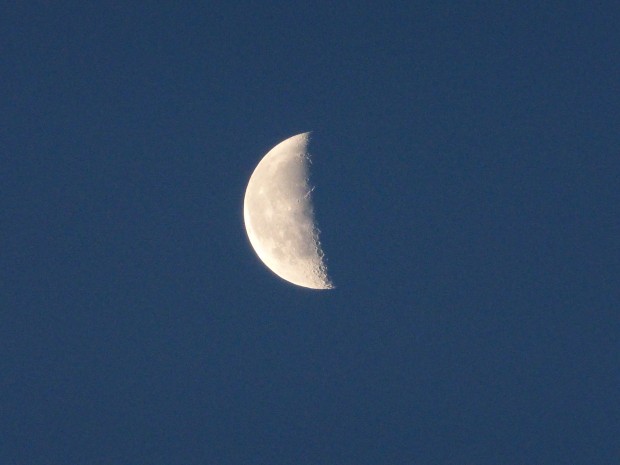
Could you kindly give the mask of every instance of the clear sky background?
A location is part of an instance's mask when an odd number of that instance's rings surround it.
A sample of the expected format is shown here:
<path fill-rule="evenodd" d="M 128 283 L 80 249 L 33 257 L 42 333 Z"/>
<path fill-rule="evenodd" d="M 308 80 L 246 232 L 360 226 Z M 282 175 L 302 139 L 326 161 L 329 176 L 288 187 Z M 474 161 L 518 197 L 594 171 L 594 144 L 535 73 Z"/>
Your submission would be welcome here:
<path fill-rule="evenodd" d="M 0 464 L 143 465 L 584 464 L 617 464 L 620 457 L 620 28 L 618 2 L 407 2 L 354 4 L 297 2 L 60 2 L 4 2 L 0 10 L 0 235 Z M 316 213 L 336 290 L 319 292 L 296 287 L 275 276 L 258 260 L 245 235 L 241 206 L 247 181 L 260 158 L 282 139 L 311 130 Z"/>

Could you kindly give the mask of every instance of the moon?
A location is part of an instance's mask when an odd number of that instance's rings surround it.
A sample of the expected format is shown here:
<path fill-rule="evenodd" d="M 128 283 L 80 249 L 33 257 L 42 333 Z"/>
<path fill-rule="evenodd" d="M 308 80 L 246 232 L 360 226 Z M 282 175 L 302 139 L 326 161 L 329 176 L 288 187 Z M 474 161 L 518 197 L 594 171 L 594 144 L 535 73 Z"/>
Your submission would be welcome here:
<path fill-rule="evenodd" d="M 330 289 L 334 287 L 328 275 L 319 237 L 319 230 L 315 221 L 311 194 L 314 189 L 309 182 L 309 172 L 310 156 L 308 152 L 309 133 L 302 133 L 289 138 L 278 144 L 267 153 L 258 164 L 249 180 L 244 199 L 244 221 L 249 240 L 258 256 L 270 270 L 282 278 L 294 284 L 313 289 Z"/>

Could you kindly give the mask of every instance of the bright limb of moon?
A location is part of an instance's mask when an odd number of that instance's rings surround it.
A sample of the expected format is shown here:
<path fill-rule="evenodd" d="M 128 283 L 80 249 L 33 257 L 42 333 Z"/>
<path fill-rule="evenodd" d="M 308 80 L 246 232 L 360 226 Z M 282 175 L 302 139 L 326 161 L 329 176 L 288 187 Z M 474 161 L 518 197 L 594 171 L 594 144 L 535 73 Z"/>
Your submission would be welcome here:
<path fill-rule="evenodd" d="M 309 139 L 309 133 L 303 133 L 284 140 L 268 152 L 258 164 L 249 181 L 244 198 L 244 221 L 249 240 L 260 259 L 277 275 L 293 284 L 314 289 L 332 289 L 333 285 L 328 277 L 324 257 L 319 239 L 319 231 L 315 222 L 311 196 L 313 188 L 309 185 L 309 154 L 307 150 Z"/>

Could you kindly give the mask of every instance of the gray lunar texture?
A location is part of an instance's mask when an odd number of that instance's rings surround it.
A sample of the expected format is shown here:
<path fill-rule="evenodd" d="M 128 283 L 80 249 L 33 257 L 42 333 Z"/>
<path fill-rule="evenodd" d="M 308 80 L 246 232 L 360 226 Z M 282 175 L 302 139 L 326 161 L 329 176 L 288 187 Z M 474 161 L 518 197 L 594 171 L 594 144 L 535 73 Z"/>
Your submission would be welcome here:
<path fill-rule="evenodd" d="M 244 220 L 249 239 L 259 258 L 275 273 L 282 278 L 296 285 L 314 289 L 332 289 L 333 285 L 328 277 L 319 239 L 319 231 L 315 223 L 312 202 L 312 188 L 309 182 L 309 155 L 307 151 L 309 139 L 309 132 L 291 137 L 282 142 L 269 151 L 258 164 L 249 181 L 244 200 Z"/>

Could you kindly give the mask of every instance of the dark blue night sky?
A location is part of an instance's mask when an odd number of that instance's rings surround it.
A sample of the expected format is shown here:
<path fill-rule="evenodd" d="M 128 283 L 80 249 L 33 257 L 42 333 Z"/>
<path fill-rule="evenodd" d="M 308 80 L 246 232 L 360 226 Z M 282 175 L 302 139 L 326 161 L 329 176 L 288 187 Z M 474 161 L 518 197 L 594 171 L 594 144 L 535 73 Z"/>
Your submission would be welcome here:
<path fill-rule="evenodd" d="M 186 2 L 6 2 L 0 9 L 0 463 L 8 465 L 219 465 L 618 464 L 620 457 L 620 7 L 614 2 L 415 2 L 390 4 Z M 260 158 L 282 139 L 312 130 L 314 205 L 335 290 L 319 292 L 293 286 L 274 275 L 260 262 L 246 238 L 241 210 L 246 184 Z"/>

